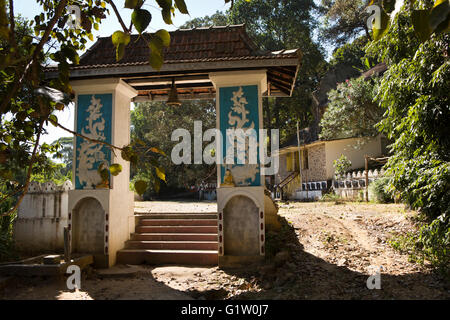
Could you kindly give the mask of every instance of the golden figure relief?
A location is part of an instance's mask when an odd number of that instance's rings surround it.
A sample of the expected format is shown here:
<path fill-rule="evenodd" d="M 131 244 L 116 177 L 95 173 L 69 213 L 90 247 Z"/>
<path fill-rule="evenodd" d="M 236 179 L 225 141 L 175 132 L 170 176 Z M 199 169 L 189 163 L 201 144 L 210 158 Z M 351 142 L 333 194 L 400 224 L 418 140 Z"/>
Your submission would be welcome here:
<path fill-rule="evenodd" d="M 234 182 L 233 177 L 230 170 L 228 168 L 225 173 L 224 180 L 222 184 L 221 183 L 221 187 L 235 187 L 235 183 Z"/>

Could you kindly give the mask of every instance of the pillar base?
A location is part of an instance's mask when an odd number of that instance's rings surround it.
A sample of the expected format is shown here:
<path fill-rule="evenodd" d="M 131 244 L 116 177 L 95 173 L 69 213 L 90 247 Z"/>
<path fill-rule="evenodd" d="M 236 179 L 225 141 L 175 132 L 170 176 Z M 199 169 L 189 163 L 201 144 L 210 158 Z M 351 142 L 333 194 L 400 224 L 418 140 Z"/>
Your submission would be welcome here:
<path fill-rule="evenodd" d="M 264 187 L 259 186 L 253 187 L 234 187 L 218 188 L 217 192 L 219 219 L 218 223 L 219 235 L 219 259 L 224 264 L 228 264 L 227 260 L 232 264 L 239 261 L 254 260 L 254 257 L 264 257 L 265 232 L 264 213 Z"/>
<path fill-rule="evenodd" d="M 125 190 L 106 189 L 102 190 L 73 190 L 69 192 L 69 224 L 71 244 L 74 253 L 87 254 L 92 254 L 94 257 L 94 267 L 105 268 L 115 265 L 116 261 L 117 251 L 123 248 L 125 241 L 129 240 L 130 230 L 134 230 L 135 223 L 133 211 L 133 193 Z"/>

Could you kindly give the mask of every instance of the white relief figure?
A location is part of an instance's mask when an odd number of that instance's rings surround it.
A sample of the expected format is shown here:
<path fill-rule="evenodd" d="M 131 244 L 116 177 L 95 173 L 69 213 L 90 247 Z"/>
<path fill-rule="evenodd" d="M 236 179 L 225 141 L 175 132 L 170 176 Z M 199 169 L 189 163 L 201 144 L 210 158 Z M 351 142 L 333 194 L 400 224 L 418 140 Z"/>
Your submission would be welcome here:
<path fill-rule="evenodd" d="M 230 126 L 235 126 L 235 129 L 243 129 L 245 124 L 250 121 L 247 119 L 247 115 L 250 113 L 245 107 L 248 103 L 245 97 L 242 95 L 245 95 L 241 86 L 237 92 L 233 92 L 233 97 L 230 99 L 233 103 L 232 111 L 231 110 L 228 115 L 229 120 L 228 122 Z M 254 121 L 245 129 L 254 129 Z M 233 110 L 236 113 L 241 115 L 239 116 L 235 116 L 231 115 Z"/>
<path fill-rule="evenodd" d="M 249 145 L 246 143 L 237 143 L 237 158 L 245 164 L 225 164 L 224 167 L 230 170 L 236 185 L 241 186 L 251 185 L 256 179 L 257 175 L 259 172 L 259 166 L 255 163 L 250 164 L 249 159 Z M 240 129 L 244 131 L 244 134 L 248 133 L 247 130 L 253 130 L 255 126 L 254 122 L 249 120 L 247 116 L 251 112 L 245 108 L 248 102 L 244 95 L 243 87 L 239 87 L 237 91 L 233 92 L 233 96 L 231 100 L 233 103 L 231 110 L 228 114 L 228 123 L 231 129 L 239 130 Z M 227 146 L 228 150 L 232 151 L 232 154 L 234 154 L 235 143 Z M 258 143 L 256 141 L 256 151 L 258 147 Z M 224 162 L 226 163 L 226 158 Z"/>
<path fill-rule="evenodd" d="M 93 143 L 87 140 L 83 139 L 78 148 L 78 166 L 76 171 L 79 182 L 83 189 L 93 189 L 103 181 L 94 166 L 98 162 L 108 164 L 105 158 L 105 153 L 102 151 L 103 145 Z M 101 110 L 103 106 L 100 99 L 96 99 L 94 94 L 91 99 L 91 103 L 87 110 L 89 115 L 86 119 L 87 125 L 83 128 L 81 133 L 88 138 L 103 141 L 107 140 L 104 134 L 105 124 L 105 120 L 102 116 Z"/>

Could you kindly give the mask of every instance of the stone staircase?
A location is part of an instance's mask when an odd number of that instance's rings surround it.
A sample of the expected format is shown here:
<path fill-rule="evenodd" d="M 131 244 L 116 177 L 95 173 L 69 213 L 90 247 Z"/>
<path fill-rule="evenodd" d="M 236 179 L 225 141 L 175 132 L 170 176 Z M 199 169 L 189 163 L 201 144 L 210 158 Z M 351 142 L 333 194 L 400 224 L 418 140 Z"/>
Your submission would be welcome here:
<path fill-rule="evenodd" d="M 117 263 L 124 264 L 143 264 L 143 263 L 155 265 L 169 264 L 192 265 L 218 265 L 218 240 L 217 213 L 178 213 L 153 213 L 137 215 L 138 221 L 136 224 L 135 233 L 131 234 L 131 239 L 125 243 L 125 248 L 117 252 Z"/>

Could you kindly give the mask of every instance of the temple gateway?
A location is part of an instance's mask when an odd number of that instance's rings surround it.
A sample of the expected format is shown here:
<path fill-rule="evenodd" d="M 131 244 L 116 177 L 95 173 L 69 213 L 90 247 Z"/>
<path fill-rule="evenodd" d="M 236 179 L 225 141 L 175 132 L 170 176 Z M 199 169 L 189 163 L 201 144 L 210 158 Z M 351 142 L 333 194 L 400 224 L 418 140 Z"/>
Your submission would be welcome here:
<path fill-rule="evenodd" d="M 110 37 L 101 38 L 81 57 L 79 65 L 71 67 L 70 82 L 75 94 L 75 130 L 80 134 L 121 147 L 130 143 L 130 102 L 168 101 L 176 90 L 179 100 L 205 99 L 216 99 L 217 128 L 224 136 L 227 129 L 237 127 L 227 120 L 233 104 L 232 98 L 239 99 L 254 129 L 263 129 L 262 99 L 268 97 L 291 97 L 302 55 L 298 49 L 268 52 L 258 49 L 247 34 L 244 25 L 229 26 L 190 29 L 171 32 L 171 46 L 164 49 L 164 65 L 158 72 L 148 64 L 149 49 L 143 38 L 133 35 L 122 60 L 116 62 L 115 51 Z M 265 233 L 264 180 L 259 163 L 251 168 L 241 167 L 235 169 L 246 182 L 229 185 L 229 173 L 223 165 L 217 164 L 217 212 L 214 219 L 204 219 L 192 233 L 213 240 L 213 246 L 205 250 L 180 249 L 173 243 L 171 248 L 162 246 L 188 232 L 175 235 L 163 231 L 171 226 L 157 225 L 160 220 L 146 221 L 134 215 L 134 196 L 129 187 L 130 164 L 105 146 L 76 137 L 74 141 L 74 156 L 73 189 L 68 193 L 68 221 L 72 250 L 76 252 L 93 254 L 97 266 L 107 267 L 119 263 L 169 263 L 174 262 L 218 265 L 223 266 L 239 263 L 245 263 L 261 259 L 265 252 Z M 96 169 L 103 164 L 120 163 L 123 169 L 119 176 L 112 176 L 108 186 L 98 187 L 99 177 Z M 147 239 L 161 241 L 160 248 L 145 247 Z M 47 74 L 49 78 L 58 76 L 57 68 L 49 68 Z M 138 246 L 129 246 L 130 242 L 138 242 Z M 162 230 L 155 236 L 154 228 Z"/>

